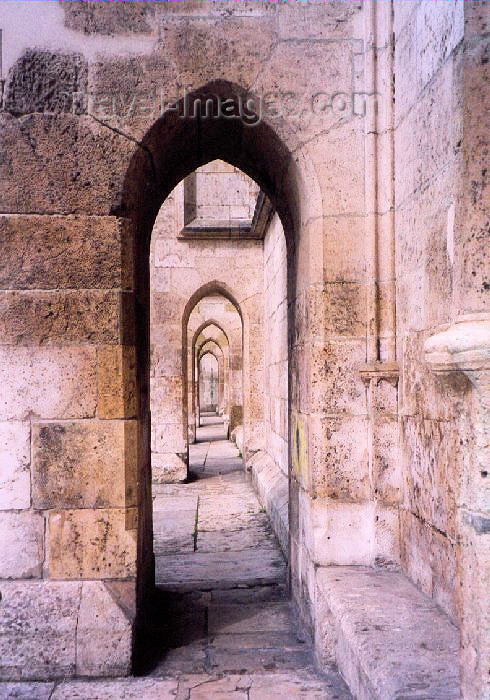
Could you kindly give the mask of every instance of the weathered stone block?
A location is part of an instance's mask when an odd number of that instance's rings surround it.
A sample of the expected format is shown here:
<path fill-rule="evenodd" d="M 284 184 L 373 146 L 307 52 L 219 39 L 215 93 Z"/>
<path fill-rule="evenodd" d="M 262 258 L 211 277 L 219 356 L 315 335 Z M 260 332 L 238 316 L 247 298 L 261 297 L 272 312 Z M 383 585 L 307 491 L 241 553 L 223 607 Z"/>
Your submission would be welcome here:
<path fill-rule="evenodd" d="M 88 88 L 88 67 L 86 59 L 80 54 L 56 53 L 51 51 L 27 49 L 14 65 L 9 75 L 5 99 L 5 110 L 18 115 L 39 112 L 43 113 L 50 112 L 58 113 L 71 111 L 74 106 L 73 93 L 82 92 L 86 93 Z"/>
<path fill-rule="evenodd" d="M 0 247 L 3 252 L 0 262 L 0 289 L 38 289 L 89 288 L 106 289 L 119 288 L 128 289 L 132 288 L 132 248 L 129 233 L 129 226 L 125 220 L 112 217 L 28 215 L 0 215 Z"/>
<path fill-rule="evenodd" d="M 160 415 L 165 415 L 166 419 L 170 420 L 182 413 L 183 405 L 183 389 L 181 377 L 156 377 L 151 380 L 151 403 L 152 411 L 158 408 Z"/>
<path fill-rule="evenodd" d="M 0 682 L 0 696 L 6 700 L 33 700 L 34 697 L 37 700 L 51 700 L 53 691 L 55 686 L 54 682 L 34 682 L 21 681 L 19 682 Z"/>
<path fill-rule="evenodd" d="M 129 32 L 145 34 L 151 32 L 154 9 L 150 6 L 137 6 L 133 5 L 110 8 L 105 6 L 88 7 L 79 2 L 69 6 L 63 5 L 65 27 L 70 29 L 87 34 L 115 35 L 120 34 L 125 35 Z"/>
<path fill-rule="evenodd" d="M 323 226 L 324 232 L 324 247 L 323 254 L 324 276 L 325 282 L 351 283 L 364 281 L 365 273 L 365 252 L 364 248 L 365 226 L 365 216 L 351 217 L 347 216 L 333 217 L 325 217 Z"/>
<path fill-rule="evenodd" d="M 76 644 L 76 626 L 80 598 L 81 584 L 73 582 L 24 582 L 0 582 L 0 590 L 2 598 L 0 606 L 0 677 L 10 680 L 29 678 L 48 679 L 54 677 L 70 676 L 75 672 Z"/>
<path fill-rule="evenodd" d="M 41 576 L 44 550 L 44 517 L 28 511 L 19 513 L 9 512 L 0 514 L 0 570 L 3 578 L 37 578 Z"/>
<path fill-rule="evenodd" d="M 311 363 L 310 386 L 312 411 L 331 414 L 342 413 L 347 413 L 351 415 L 366 415 L 366 391 L 358 372 L 358 367 L 365 359 L 366 348 L 365 340 L 346 340 L 344 341 L 327 341 L 323 344 L 314 344 L 311 348 Z"/>
<path fill-rule="evenodd" d="M 178 454 L 184 453 L 187 448 L 183 432 L 183 427 L 181 423 L 166 423 L 162 422 L 154 423 L 152 431 L 152 437 L 151 441 L 152 451 L 162 453 L 174 452 Z"/>
<path fill-rule="evenodd" d="M 128 679 L 116 679 L 95 681 L 89 680 L 83 680 L 65 681 L 59 684 L 49 700 L 78 700 L 85 697 L 93 697 L 93 693 L 96 693 L 97 700 L 112 700 L 119 698 L 126 700 L 174 700 L 181 681 L 176 679 L 144 678 L 137 678 L 133 677 Z"/>
<path fill-rule="evenodd" d="M 63 214 L 94 214 L 109 215 L 120 206 L 123 187 L 123 179 L 136 146 L 124 136 L 98 123 L 91 117 L 76 117 L 66 114 L 56 115 L 30 114 L 19 120 L 3 112 L 1 116 L 0 145 L 4 157 L 0 165 L 0 178 L 3 184 L 0 194 L 0 211 L 23 213 L 49 212 Z"/>
<path fill-rule="evenodd" d="M 30 426 L 28 422 L 14 421 L 10 422 L 0 422 L 0 510 L 17 509 L 25 509 L 30 507 Z"/>
<path fill-rule="evenodd" d="M 97 413 L 100 418 L 108 419 L 121 418 L 135 418 L 137 410 L 136 379 L 136 357 L 135 348 L 131 346 L 106 346 L 98 349 L 98 371 L 97 375 L 98 385 Z"/>
<path fill-rule="evenodd" d="M 0 316 L 1 344 L 6 345 L 22 345 L 54 344 L 63 345 L 87 343 L 101 344 L 120 343 L 123 339 L 124 320 L 122 298 L 118 292 L 108 291 L 0 291 Z"/>
<path fill-rule="evenodd" d="M 187 464 L 182 454 L 168 453 L 161 453 L 153 452 L 151 457 L 152 469 L 152 481 L 155 483 L 176 483 L 184 481 L 188 475 Z"/>
<path fill-rule="evenodd" d="M 375 495 L 386 503 L 395 504 L 401 501 L 403 490 L 403 481 L 401 463 L 399 451 L 399 425 L 396 417 L 378 415 L 374 418 L 373 427 L 373 450 L 372 481 Z"/>
<path fill-rule="evenodd" d="M 132 635 L 132 620 L 128 618 L 104 583 L 86 581 L 82 583 L 81 602 L 78 616 L 77 639 L 76 673 L 81 676 L 110 676 L 129 675 L 131 667 Z"/>
<path fill-rule="evenodd" d="M 410 508 L 421 520 L 432 524 L 439 530 L 454 539 L 457 539 L 457 507 L 461 497 L 462 477 L 464 473 L 461 450 L 459 429 L 452 422 L 428 420 L 416 416 L 404 418 L 401 424 L 401 455 L 406 484 L 405 490 L 407 502 Z"/>
<path fill-rule="evenodd" d="M 359 565 L 372 565 L 374 558 L 374 520 L 373 503 L 360 504 L 335 502 L 318 498 L 310 502 L 308 509 L 303 516 L 303 528 L 308 548 L 315 563 L 321 566 L 354 564 Z"/>
<path fill-rule="evenodd" d="M 70 579 L 77 578 L 129 578 L 135 576 L 136 562 L 136 530 L 126 530 L 126 519 L 128 514 L 122 509 L 96 509 L 94 510 L 69 510 L 57 513 L 51 512 L 48 519 L 48 568 L 50 577 Z"/>
<path fill-rule="evenodd" d="M 34 423 L 32 431 L 33 479 L 32 497 L 34 509 L 127 507 L 134 506 L 136 502 L 137 440 L 137 421 L 96 421 Z"/>
<path fill-rule="evenodd" d="M 0 412 L 5 420 L 33 418 L 53 419 L 58 418 L 66 419 L 90 417 L 94 415 L 96 403 L 96 348 L 85 347 L 73 348 L 0 347 L 0 385 L 4 390 L 0 397 Z"/>
<path fill-rule="evenodd" d="M 314 417 L 310 418 L 310 433 L 311 437 L 309 450 L 310 458 L 312 486 L 315 494 L 337 499 L 345 499 L 353 501 L 363 501 L 371 496 L 371 487 L 369 475 L 368 447 L 367 443 L 368 429 L 367 418 L 346 416 L 335 418 L 326 417 L 322 418 Z"/>

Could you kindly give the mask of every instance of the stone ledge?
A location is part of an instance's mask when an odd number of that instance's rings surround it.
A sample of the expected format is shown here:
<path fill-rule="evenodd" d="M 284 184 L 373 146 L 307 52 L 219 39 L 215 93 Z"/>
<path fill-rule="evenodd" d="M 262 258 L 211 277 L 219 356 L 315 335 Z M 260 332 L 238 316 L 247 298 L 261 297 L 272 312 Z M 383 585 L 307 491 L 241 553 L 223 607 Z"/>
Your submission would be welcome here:
<path fill-rule="evenodd" d="M 232 431 L 231 438 L 236 445 L 241 455 L 243 455 L 243 426 L 239 425 Z M 228 420 L 228 427 L 229 425 L 229 418 Z"/>
<path fill-rule="evenodd" d="M 266 510 L 284 555 L 288 558 L 289 544 L 289 516 L 288 507 L 289 491 L 288 480 L 270 456 L 265 451 L 259 451 L 247 462 L 247 471 L 251 472 L 253 484 L 261 503 Z"/>
<path fill-rule="evenodd" d="M 360 700 L 394 700 L 402 697 L 406 700 L 424 697 L 433 700 L 448 700 L 460 698 L 459 659 L 459 631 L 432 600 L 424 595 L 401 573 L 379 571 L 366 567 L 340 567 L 326 567 L 317 569 L 316 591 L 318 610 L 316 633 L 316 651 L 322 665 L 334 659 L 354 696 Z"/>

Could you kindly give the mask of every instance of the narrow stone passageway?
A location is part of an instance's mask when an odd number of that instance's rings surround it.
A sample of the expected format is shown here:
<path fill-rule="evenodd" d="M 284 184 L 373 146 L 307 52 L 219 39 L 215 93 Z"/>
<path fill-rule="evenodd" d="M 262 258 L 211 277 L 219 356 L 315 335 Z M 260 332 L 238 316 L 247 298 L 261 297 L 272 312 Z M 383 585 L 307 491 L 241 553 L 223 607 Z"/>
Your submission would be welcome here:
<path fill-rule="evenodd" d="M 179 697 L 200 698 L 230 697 L 243 698 L 296 697 L 329 699 L 350 697 L 341 679 L 335 671 L 322 677 L 314 671 L 311 642 L 299 628 L 288 600 L 286 582 L 287 566 L 264 510 L 257 499 L 246 473 L 237 447 L 227 439 L 220 417 L 203 414 L 195 445 L 190 446 L 190 484 L 154 486 L 154 544 L 156 563 L 156 582 L 160 598 L 161 626 L 158 631 L 168 646 L 151 672 L 153 677 L 172 676 L 179 681 Z"/>

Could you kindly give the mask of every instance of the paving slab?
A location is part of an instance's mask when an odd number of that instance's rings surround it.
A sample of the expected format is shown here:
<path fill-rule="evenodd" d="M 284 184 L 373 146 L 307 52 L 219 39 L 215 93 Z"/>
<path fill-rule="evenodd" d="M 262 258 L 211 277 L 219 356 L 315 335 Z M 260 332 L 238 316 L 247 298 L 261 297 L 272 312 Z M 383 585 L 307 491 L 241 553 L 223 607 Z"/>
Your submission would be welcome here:
<path fill-rule="evenodd" d="M 208 626 L 210 634 L 233 634 L 253 632 L 267 632 L 271 631 L 280 632 L 288 632 L 291 628 L 291 615 L 290 604 L 286 601 L 278 602 L 254 604 L 232 604 L 210 605 L 208 613 Z"/>
<path fill-rule="evenodd" d="M 60 683 L 49 700 L 175 700 L 178 688 L 178 679 L 152 679 L 128 678 L 126 679 L 113 679 L 105 681 L 68 681 Z"/>

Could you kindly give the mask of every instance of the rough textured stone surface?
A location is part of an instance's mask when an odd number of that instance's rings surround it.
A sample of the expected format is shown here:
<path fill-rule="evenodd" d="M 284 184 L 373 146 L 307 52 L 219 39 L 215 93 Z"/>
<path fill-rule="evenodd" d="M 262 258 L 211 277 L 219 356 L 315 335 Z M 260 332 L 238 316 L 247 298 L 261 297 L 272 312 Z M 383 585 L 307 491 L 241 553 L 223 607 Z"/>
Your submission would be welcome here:
<path fill-rule="evenodd" d="M 1 466 L 0 477 L 0 510 L 7 509 L 21 509 L 29 507 L 31 498 L 30 471 L 30 423 L 18 421 L 0 422 L 0 462 Z"/>
<path fill-rule="evenodd" d="M 173 535 L 163 512 L 158 524 L 162 539 L 157 560 L 173 556 L 174 571 L 187 571 L 192 556 L 199 565 L 198 586 L 216 582 L 220 561 L 227 579 L 242 561 L 249 576 L 284 572 L 273 560 L 267 514 L 242 493 L 246 477 L 235 454 L 218 454 L 211 438 L 205 455 L 187 455 L 200 423 L 199 361 L 212 346 L 218 359 L 218 413 L 229 431 L 241 423 L 241 451 L 246 463 L 265 454 L 274 466 L 262 471 L 263 502 L 285 543 L 287 478 L 288 564 L 292 594 L 306 629 L 318 622 L 318 566 L 363 564 L 401 569 L 461 626 L 462 695 L 468 700 L 488 694 L 488 466 L 488 401 L 481 367 L 454 365 L 446 378 L 427 367 L 423 344 L 455 325 L 488 317 L 488 201 L 488 2 L 269 2 L 188 0 L 156 3 L 49 3 L 41 17 L 33 3 L 3 3 L 5 109 L 0 116 L 0 387 L 1 432 L 1 507 L 25 525 L 31 518 L 29 470 L 47 522 L 43 575 L 111 581 L 111 592 L 138 576 L 138 608 L 147 616 L 152 584 L 150 450 L 156 480 L 186 480 L 189 468 L 198 478 L 157 493 L 155 505 L 181 488 L 199 497 L 191 550 L 188 537 L 193 506 L 183 510 Z M 180 655 L 178 644 L 169 655 L 167 668 L 198 666 L 204 677 L 175 690 L 186 697 L 254 695 L 239 667 L 302 664 L 298 648 L 278 659 L 277 648 L 226 652 L 195 637 Z M 183 98 L 184 89 L 243 103 L 253 92 L 257 123 L 251 127 L 242 119 L 184 118 L 158 103 Z M 43 475 L 38 474 L 36 425 L 70 426 L 80 421 L 107 424 L 105 434 L 78 436 L 43 459 Z M 138 438 L 125 440 L 123 461 L 113 422 L 127 419 L 138 422 Z M 30 636 L 34 660 L 21 671 L 36 681 L 43 626 Z M 127 663 L 126 648 L 107 644 L 107 666 Z M 184 615 L 190 631 L 201 635 L 206 611 L 201 608 L 194 621 Z M 74 110 L 63 93 L 90 89 Z M 254 207 L 261 187 L 277 212 Z M 40 479 L 52 469 L 55 485 L 41 495 Z M 267 218 L 258 238 L 247 238 L 253 211 L 256 227 Z M 75 673 L 75 665 L 54 664 L 54 676 Z M 32 571 L 31 544 L 27 563 L 19 552 L 19 571 Z M 229 677 L 209 677 L 213 660 Z M 297 683 L 286 679 L 283 696 L 296 694 Z M 467 340 L 482 337 L 468 325 Z M 223 318 L 213 315 L 219 295 Z M 201 600 L 202 590 L 193 590 L 188 599 Z M 255 562 L 248 550 L 255 537 Z M 66 612 L 72 625 L 76 607 Z M 256 694 L 272 692 L 266 684 Z"/>
<path fill-rule="evenodd" d="M 0 696 L 5 700 L 32 700 L 34 697 L 37 700 L 50 700 L 54 689 L 54 683 L 32 682 L 14 682 L 8 683 L 0 682 Z"/>
<path fill-rule="evenodd" d="M 126 346 L 108 346 L 98 349 L 98 395 L 97 408 L 98 416 L 105 419 L 122 418 L 136 418 L 137 410 L 136 365 L 136 357 L 135 348 Z"/>
<path fill-rule="evenodd" d="M 35 509 L 131 507 L 136 503 L 136 449 L 137 427 L 135 421 L 96 421 L 34 423 L 32 429 L 33 479 L 32 496 Z"/>
<path fill-rule="evenodd" d="M 459 635 L 457 629 L 429 598 L 423 595 L 402 574 L 352 567 L 320 568 L 317 580 L 317 593 L 321 610 L 316 633 L 321 636 L 322 653 L 331 658 L 335 658 L 355 697 L 387 699 L 402 697 L 415 697 L 420 692 L 433 699 L 460 698 L 460 682 L 458 668 Z"/>
<path fill-rule="evenodd" d="M 16 215 L 1 215 L 0 220 L 0 244 L 4 254 L 0 262 L 0 289 L 53 289 L 74 288 L 87 289 L 91 288 L 106 289 L 131 287 L 132 255 L 127 226 L 123 220 L 111 217 Z"/>
<path fill-rule="evenodd" d="M 82 582 L 81 601 L 78 615 L 77 634 L 77 675 L 86 676 L 110 676 L 127 675 L 131 669 L 132 629 L 132 622 L 117 603 L 109 588 L 102 582 L 86 582 Z"/>
<path fill-rule="evenodd" d="M 127 513 L 122 509 L 81 509 L 79 510 L 65 510 L 60 512 L 50 511 L 47 532 L 48 543 L 47 566 L 51 578 L 131 578 L 135 573 L 136 538 L 134 529 L 126 529 Z"/>
<path fill-rule="evenodd" d="M 124 308 L 124 300 L 118 292 L 110 291 L 71 291 L 0 291 L 0 323 L 3 345 L 76 345 L 85 343 L 102 344 L 118 344 L 126 340 L 123 334 L 123 320 L 121 315 Z"/>
<path fill-rule="evenodd" d="M 88 85 L 88 65 L 81 54 L 65 54 L 45 51 L 27 50 L 15 65 L 14 69 L 9 76 L 8 88 L 5 98 L 5 110 L 15 114 L 27 114 L 33 112 L 70 112 L 74 105 L 72 97 L 73 93 L 86 92 Z"/>
<path fill-rule="evenodd" d="M 9 582 L 1 581 L 0 586 L 2 598 L 0 605 L 0 668 L 3 679 L 17 680 L 34 676 L 41 679 L 71 675 L 75 672 L 76 645 L 76 624 L 80 600 L 81 584 L 74 582 Z"/>
<path fill-rule="evenodd" d="M 22 419 L 30 417 L 49 419 L 63 418 L 62 419 L 91 417 L 95 414 L 96 396 L 96 359 L 95 348 L 42 348 L 20 347 L 14 349 L 6 347 L 0 349 L 0 384 L 8 389 L 1 394 L 0 402 L 3 420 Z"/>

